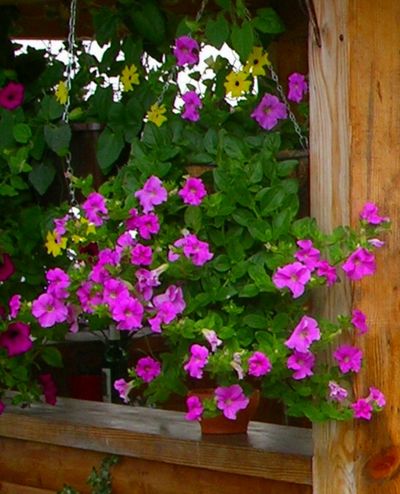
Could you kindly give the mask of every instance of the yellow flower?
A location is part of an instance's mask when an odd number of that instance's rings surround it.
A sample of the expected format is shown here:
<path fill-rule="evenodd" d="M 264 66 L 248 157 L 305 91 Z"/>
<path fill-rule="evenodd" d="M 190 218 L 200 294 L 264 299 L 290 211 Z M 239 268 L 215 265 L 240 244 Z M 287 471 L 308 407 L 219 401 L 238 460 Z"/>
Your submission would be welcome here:
<path fill-rule="evenodd" d="M 266 73 L 263 67 L 266 65 L 270 65 L 270 61 L 268 57 L 268 52 L 263 53 L 262 47 L 254 47 L 252 52 L 249 57 L 244 68 L 244 71 L 251 72 L 253 76 L 265 75 Z"/>
<path fill-rule="evenodd" d="M 243 71 L 237 72 L 232 71 L 226 78 L 226 82 L 224 84 L 227 94 L 231 93 L 231 97 L 238 97 L 249 90 L 251 84 L 251 80 L 247 80 L 248 74 Z"/>
<path fill-rule="evenodd" d="M 137 67 L 133 64 L 129 67 L 125 66 L 120 77 L 121 82 L 123 86 L 123 89 L 125 92 L 133 90 L 133 84 L 138 85 L 139 83 L 139 75 L 137 71 Z"/>
<path fill-rule="evenodd" d="M 86 226 L 86 234 L 88 235 L 92 233 L 95 233 L 96 229 L 96 228 L 94 224 L 89 222 L 86 218 L 81 218 L 80 221 L 82 226 Z"/>
<path fill-rule="evenodd" d="M 67 101 L 68 97 L 68 89 L 66 84 L 64 81 L 60 81 L 57 86 L 55 92 L 55 97 L 60 104 L 64 106 Z"/>
<path fill-rule="evenodd" d="M 60 237 L 60 238 L 54 233 L 56 232 L 50 232 L 50 230 L 47 234 L 46 241 L 45 245 L 48 253 L 53 255 L 55 257 L 61 254 L 61 251 L 66 248 L 67 243 L 67 239 L 64 237 Z"/>
<path fill-rule="evenodd" d="M 159 105 L 156 103 L 150 107 L 150 109 L 147 114 L 147 117 L 150 122 L 152 122 L 159 127 L 168 119 L 163 115 L 166 111 L 166 109 L 165 105 Z"/>

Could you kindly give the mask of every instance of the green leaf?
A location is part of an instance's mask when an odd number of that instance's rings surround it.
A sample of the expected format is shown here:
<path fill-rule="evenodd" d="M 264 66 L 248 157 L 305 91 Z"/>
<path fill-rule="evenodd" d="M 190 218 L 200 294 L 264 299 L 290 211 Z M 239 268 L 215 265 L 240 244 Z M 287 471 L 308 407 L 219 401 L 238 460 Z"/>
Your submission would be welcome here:
<path fill-rule="evenodd" d="M 110 128 L 105 128 L 99 137 L 97 145 L 97 159 L 100 167 L 103 173 L 107 173 L 118 158 L 123 148 L 124 148 L 125 142 L 121 134 L 113 132 Z"/>
<path fill-rule="evenodd" d="M 231 35 L 232 47 L 239 55 L 242 62 L 246 62 L 254 44 L 254 37 L 253 28 L 250 21 L 244 21 L 242 25 L 243 26 L 233 25 Z"/>
<path fill-rule="evenodd" d="M 278 162 L 277 166 L 276 167 L 277 175 L 280 177 L 284 177 L 288 176 L 294 172 L 298 166 L 298 160 L 286 160 L 284 161 Z"/>
<path fill-rule="evenodd" d="M 268 7 L 257 10 L 257 15 L 252 21 L 254 28 L 263 33 L 272 34 L 277 34 L 281 33 L 285 31 L 285 27 L 282 20 L 275 11 L 271 8 Z"/>
<path fill-rule="evenodd" d="M 134 28 L 141 37 L 145 40 L 147 40 L 156 45 L 158 45 L 163 42 L 166 30 L 166 24 L 163 16 L 155 1 L 151 0 L 140 0 L 142 1 L 131 8 L 130 15 L 130 19 L 132 22 Z"/>
<path fill-rule="evenodd" d="M 45 95 L 41 102 L 40 109 L 39 113 L 42 118 L 47 121 L 51 121 L 59 119 L 63 115 L 64 107 L 56 100 L 54 96 Z"/>
<path fill-rule="evenodd" d="M 45 140 L 48 145 L 54 152 L 60 156 L 65 156 L 67 153 L 69 148 L 71 137 L 71 130 L 68 124 L 64 123 L 60 123 L 57 125 L 53 124 L 49 124 L 44 127 L 44 134 Z"/>
<path fill-rule="evenodd" d="M 40 163 L 39 165 L 35 166 L 29 174 L 29 180 L 40 195 L 44 194 L 53 181 L 56 173 L 54 167 L 48 164 Z"/>
<path fill-rule="evenodd" d="M 219 50 L 227 40 L 229 36 L 229 25 L 224 15 L 220 13 L 215 20 L 209 19 L 206 25 L 205 33 L 211 45 L 215 46 Z"/>
<path fill-rule="evenodd" d="M 220 255 L 214 259 L 212 263 L 213 267 L 218 271 L 220 272 L 224 272 L 229 270 L 231 265 L 231 261 L 227 255 Z"/>
<path fill-rule="evenodd" d="M 92 10 L 92 17 L 95 33 L 96 41 L 102 46 L 115 37 L 117 32 L 119 20 L 116 11 L 109 8 L 104 7 L 100 7 Z"/>
<path fill-rule="evenodd" d="M 18 143 L 25 144 L 28 142 L 32 135 L 31 129 L 28 124 L 20 123 L 19 123 L 13 126 L 13 134 L 14 138 Z"/>
<path fill-rule="evenodd" d="M 49 365 L 53 367 L 57 367 L 62 368 L 63 364 L 62 356 L 60 352 L 56 347 L 52 346 L 48 346 L 43 349 L 43 350 L 41 354 L 43 360 Z"/>
<path fill-rule="evenodd" d="M 251 264 L 248 270 L 248 273 L 250 277 L 255 283 L 258 288 L 263 291 L 269 291 L 273 292 L 277 290 L 276 289 L 272 282 L 270 277 L 262 266 Z"/>
<path fill-rule="evenodd" d="M 184 220 L 186 225 L 196 233 L 198 233 L 202 225 L 202 210 L 198 207 L 194 207 L 196 206 L 191 207 L 189 206 L 186 210 L 184 214 Z"/>
<path fill-rule="evenodd" d="M 246 284 L 239 292 L 239 297 L 247 298 L 251 298 L 256 296 L 257 294 L 258 296 L 259 291 L 258 287 L 254 284 Z"/>
<path fill-rule="evenodd" d="M 243 323 L 252 328 L 259 329 L 264 329 L 268 326 L 268 321 L 266 317 L 261 315 L 253 314 L 248 314 L 250 315 L 246 315 L 243 319 Z"/>

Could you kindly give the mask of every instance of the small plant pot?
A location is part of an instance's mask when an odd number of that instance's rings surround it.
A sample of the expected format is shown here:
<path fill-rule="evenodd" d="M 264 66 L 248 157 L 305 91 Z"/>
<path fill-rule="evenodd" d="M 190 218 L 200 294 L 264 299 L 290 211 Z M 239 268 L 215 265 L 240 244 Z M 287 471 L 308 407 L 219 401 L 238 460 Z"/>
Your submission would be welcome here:
<path fill-rule="evenodd" d="M 255 414 L 257 410 L 260 398 L 259 390 L 255 390 L 249 398 L 249 403 L 246 409 L 240 410 L 237 414 L 236 420 L 227 419 L 224 415 L 220 415 L 210 418 L 203 418 L 199 421 L 202 434 L 246 434 L 247 432 L 249 423 Z M 192 392 L 191 394 L 199 397 L 201 400 L 211 398 L 214 394 L 214 389 L 200 389 Z"/>

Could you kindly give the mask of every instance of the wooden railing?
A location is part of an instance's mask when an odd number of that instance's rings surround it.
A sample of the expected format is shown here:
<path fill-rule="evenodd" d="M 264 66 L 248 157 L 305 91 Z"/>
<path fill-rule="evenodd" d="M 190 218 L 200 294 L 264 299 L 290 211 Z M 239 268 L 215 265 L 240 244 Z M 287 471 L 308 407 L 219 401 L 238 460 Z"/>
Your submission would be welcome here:
<path fill-rule="evenodd" d="M 83 493 L 91 492 L 85 481 L 92 468 L 98 466 L 107 454 L 120 455 L 120 460 L 112 471 L 114 494 L 134 494 L 138 492 L 165 494 L 193 493 L 222 494 L 229 493 L 308 494 L 312 493 L 312 441 L 310 429 L 252 422 L 247 435 L 225 436 L 201 436 L 198 424 L 186 422 L 184 413 L 77 400 L 63 398 L 55 407 L 37 405 L 24 409 L 9 406 L 0 418 L 0 493 L 45 494 L 57 492 L 67 483 Z"/>

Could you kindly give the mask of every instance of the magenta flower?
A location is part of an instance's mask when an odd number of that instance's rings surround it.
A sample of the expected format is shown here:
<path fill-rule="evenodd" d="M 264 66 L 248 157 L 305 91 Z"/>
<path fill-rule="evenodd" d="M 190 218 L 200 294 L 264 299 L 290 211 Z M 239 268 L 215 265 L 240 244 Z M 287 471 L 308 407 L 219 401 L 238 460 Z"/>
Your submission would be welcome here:
<path fill-rule="evenodd" d="M 374 225 L 378 225 L 382 223 L 390 221 L 388 217 L 383 217 L 378 214 L 378 207 L 373 203 L 368 202 L 364 206 L 360 214 L 360 219 L 370 224 Z"/>
<path fill-rule="evenodd" d="M 142 327 L 142 320 L 144 312 L 144 309 L 140 302 L 135 298 L 130 296 L 118 301 L 119 303 L 114 304 L 110 307 L 111 315 L 114 321 L 118 322 L 117 329 L 120 330 L 131 330 L 138 329 Z"/>
<path fill-rule="evenodd" d="M 58 323 L 62 323 L 66 321 L 68 317 L 68 309 L 66 305 L 52 295 L 45 292 L 32 302 L 32 314 L 38 321 L 43 328 L 53 327 L 52 326 Z"/>
<path fill-rule="evenodd" d="M 138 190 L 135 195 L 139 200 L 145 214 L 149 212 L 154 210 L 154 206 L 158 205 L 166 201 L 168 196 L 167 191 L 162 185 L 161 180 L 155 176 L 151 176 L 145 183 L 142 189 Z"/>
<path fill-rule="evenodd" d="M 190 349 L 191 356 L 187 363 L 184 366 L 184 370 L 192 377 L 200 380 L 203 376 L 203 369 L 206 365 L 208 361 L 208 357 L 209 353 L 208 349 L 204 346 L 196 344 L 193 344 Z"/>
<path fill-rule="evenodd" d="M 301 248 L 294 255 L 294 257 L 312 271 L 318 266 L 320 259 L 320 251 L 314 247 L 311 240 L 298 240 L 297 245 Z"/>
<path fill-rule="evenodd" d="M 18 321 L 9 324 L 6 331 L 0 333 L 0 347 L 5 348 L 7 351 L 8 357 L 13 357 L 25 353 L 31 349 L 33 345 L 32 341 L 30 337 L 30 325 Z"/>
<path fill-rule="evenodd" d="M 329 395 L 332 400 L 340 402 L 344 401 L 348 396 L 348 394 L 347 390 L 339 385 L 334 381 L 330 381 L 328 384 L 329 388 Z"/>
<path fill-rule="evenodd" d="M 211 352 L 215 352 L 218 346 L 222 345 L 222 340 L 218 338 L 217 333 L 213 330 L 207 329 L 203 329 L 202 332 L 206 340 L 207 340 L 211 347 Z"/>
<path fill-rule="evenodd" d="M 313 375 L 313 368 L 315 361 L 315 356 L 310 352 L 299 352 L 295 351 L 287 360 L 287 368 L 295 371 L 292 376 L 294 380 L 300 380 Z"/>
<path fill-rule="evenodd" d="M 308 91 L 308 85 L 305 76 L 299 73 L 294 72 L 290 75 L 288 79 L 289 92 L 288 93 L 288 100 L 293 101 L 297 103 L 301 102 L 304 96 Z"/>
<path fill-rule="evenodd" d="M 135 275 L 138 281 L 135 287 L 138 292 L 142 295 L 143 299 L 147 301 L 150 300 L 153 295 L 153 288 L 159 286 L 160 284 L 159 278 L 160 272 L 156 270 L 149 271 L 148 269 L 140 268 L 136 270 Z"/>
<path fill-rule="evenodd" d="M 55 406 L 57 399 L 57 389 L 54 381 L 51 374 L 43 374 L 39 375 L 38 380 L 42 388 L 46 403 Z"/>
<path fill-rule="evenodd" d="M 368 242 L 371 245 L 376 248 L 380 248 L 384 246 L 385 244 L 385 242 L 377 238 L 372 238 L 374 239 L 369 239 Z"/>
<path fill-rule="evenodd" d="M 270 130 L 277 125 L 279 119 L 283 119 L 287 117 L 287 110 L 285 105 L 275 96 L 271 94 L 266 93 L 259 104 L 252 113 L 251 117 L 255 119 L 263 129 Z"/>
<path fill-rule="evenodd" d="M 182 118 L 193 122 L 198 121 L 200 117 L 198 109 L 202 107 L 202 103 L 199 97 L 195 91 L 190 91 L 183 94 L 182 98 L 185 104 L 183 113 L 182 114 Z"/>
<path fill-rule="evenodd" d="M 77 333 L 79 330 L 79 324 L 78 317 L 81 311 L 81 308 L 77 306 L 70 304 L 67 306 L 68 312 L 67 323 L 70 324 L 69 331 L 72 333 Z"/>
<path fill-rule="evenodd" d="M 306 353 L 310 347 L 313 342 L 319 340 L 321 335 L 320 330 L 318 326 L 318 322 L 314 319 L 308 316 L 303 316 L 299 323 L 293 331 L 290 337 L 285 341 L 285 345 L 289 348 L 301 353 Z"/>
<path fill-rule="evenodd" d="M 222 411 L 225 417 L 231 420 L 235 420 L 239 411 L 248 407 L 249 402 L 249 398 L 245 396 L 244 392 L 240 385 L 235 384 L 227 387 L 220 387 L 216 388 L 215 392 L 216 404 L 218 409 Z"/>
<path fill-rule="evenodd" d="M 372 406 L 366 399 L 360 399 L 355 402 L 356 403 L 351 404 L 351 408 L 353 409 L 353 414 L 354 418 L 369 420 L 372 418 L 373 407 Z"/>
<path fill-rule="evenodd" d="M 24 98 L 24 87 L 21 83 L 9 82 L 6 86 L 0 89 L 0 107 L 1 107 L 7 110 L 13 110 L 17 108 L 22 105 Z"/>
<path fill-rule="evenodd" d="M 101 194 L 96 192 L 91 192 L 86 200 L 82 205 L 82 209 L 84 210 L 85 214 L 87 220 L 92 223 L 96 226 L 102 226 L 104 219 L 107 219 L 108 212 L 105 199 Z"/>
<path fill-rule="evenodd" d="M 142 238 L 147 240 L 151 238 L 151 236 L 158 233 L 160 229 L 158 218 L 154 213 L 150 213 L 138 217 L 136 220 L 136 227 L 138 230 L 139 234 Z"/>
<path fill-rule="evenodd" d="M 129 216 L 125 222 L 126 228 L 129 230 L 134 230 L 137 226 L 137 220 L 139 216 L 139 214 L 136 208 L 133 208 L 129 210 Z"/>
<path fill-rule="evenodd" d="M 188 36 L 181 36 L 175 40 L 175 46 L 173 50 L 173 53 L 177 60 L 177 65 L 182 66 L 188 64 L 194 64 L 198 63 L 199 59 L 199 46 L 198 42 L 194 39 Z"/>
<path fill-rule="evenodd" d="M 316 267 L 317 269 L 317 275 L 321 277 L 325 277 L 327 286 L 329 287 L 331 286 L 336 282 L 337 278 L 336 268 L 328 263 L 328 261 L 324 260 L 320 261 L 319 261 Z"/>
<path fill-rule="evenodd" d="M 54 232 L 59 240 L 66 232 L 66 224 L 69 219 L 69 215 L 68 214 L 64 216 L 65 217 L 55 219 L 53 220 L 55 225 Z"/>
<path fill-rule="evenodd" d="M 188 411 L 185 416 L 185 419 L 188 420 L 192 421 L 196 420 L 200 420 L 204 409 L 201 401 L 199 397 L 195 396 L 191 396 L 187 398 L 186 403 Z"/>
<path fill-rule="evenodd" d="M 207 194 L 207 192 L 203 182 L 200 178 L 190 177 L 186 181 L 182 189 L 177 193 L 182 199 L 185 204 L 196 206 L 199 206 Z"/>
<path fill-rule="evenodd" d="M 15 268 L 11 258 L 9 254 L 5 253 L 1 254 L 0 252 L 0 282 L 5 281 L 13 275 L 15 271 Z"/>
<path fill-rule="evenodd" d="M 250 376 L 260 377 L 265 375 L 269 373 L 272 369 L 272 365 L 268 357 L 263 353 L 259 351 L 255 351 L 248 360 L 248 372 Z"/>
<path fill-rule="evenodd" d="M 144 357 L 139 359 L 136 365 L 135 369 L 136 373 L 144 382 L 149 383 L 155 379 L 161 372 L 161 367 L 160 363 L 156 360 L 150 357 Z"/>
<path fill-rule="evenodd" d="M 5 408 L 5 406 L 4 402 L 0 400 L 0 415 L 4 412 Z"/>
<path fill-rule="evenodd" d="M 381 408 L 385 406 L 386 404 L 386 400 L 384 394 L 378 389 L 374 387 L 370 387 L 369 389 L 370 393 L 367 399 L 369 401 L 374 401 L 377 406 Z"/>
<path fill-rule="evenodd" d="M 129 401 L 128 395 L 133 388 L 133 386 L 132 382 L 128 382 L 124 380 L 126 379 L 120 378 L 122 379 L 115 380 L 113 385 L 115 390 L 119 393 L 119 397 L 125 402 L 123 403 L 128 403 Z"/>
<path fill-rule="evenodd" d="M 70 285 L 70 279 L 67 273 L 65 273 L 62 269 L 58 268 L 54 268 L 47 271 L 46 278 L 49 283 L 48 287 L 47 292 L 48 293 L 59 299 L 64 299 L 68 297 L 68 290 L 67 290 Z"/>
<path fill-rule="evenodd" d="M 357 329 L 359 334 L 364 334 L 369 331 L 368 330 L 368 326 L 366 322 L 366 315 L 361 311 L 355 308 L 352 312 L 352 317 L 351 322 L 356 329 Z"/>
<path fill-rule="evenodd" d="M 10 298 L 9 302 L 10 316 L 12 319 L 16 318 L 20 310 L 21 306 L 21 295 L 17 294 L 15 294 Z"/>
<path fill-rule="evenodd" d="M 376 268 L 376 264 L 374 255 L 366 249 L 361 247 L 359 247 L 350 255 L 342 266 L 343 271 L 344 271 L 349 279 L 356 281 L 361 279 L 365 276 L 372 275 L 375 273 Z"/>
<path fill-rule="evenodd" d="M 360 371 L 361 367 L 363 354 L 361 349 L 344 344 L 337 348 L 333 354 L 334 358 L 338 364 L 339 368 L 342 373 L 346 373 L 352 371 L 356 373 Z"/>
<path fill-rule="evenodd" d="M 299 262 L 294 262 L 277 269 L 272 278 L 272 280 L 275 286 L 280 289 L 287 288 L 292 292 L 293 298 L 298 298 L 304 293 L 305 287 L 311 277 L 311 272 L 305 265 Z"/>
<path fill-rule="evenodd" d="M 131 263 L 138 266 L 149 266 L 152 262 L 152 250 L 150 246 L 146 246 L 138 243 L 132 248 L 131 259 Z"/>
<path fill-rule="evenodd" d="M 175 312 L 178 314 L 183 312 L 186 306 L 185 301 L 183 297 L 183 293 L 181 288 L 174 285 L 170 285 L 163 294 L 158 295 L 153 298 L 153 303 L 155 307 L 159 307 L 165 302 L 171 303 L 174 307 Z"/>
<path fill-rule="evenodd" d="M 103 298 L 103 302 L 111 307 L 112 307 L 122 299 L 125 299 L 129 297 L 129 291 L 127 286 L 122 280 L 118 279 L 110 278 L 105 281 L 104 283 Z"/>
<path fill-rule="evenodd" d="M 196 266 L 201 266 L 213 258 L 213 254 L 209 250 L 209 244 L 205 242 L 199 240 L 195 234 L 188 234 L 174 243 L 174 247 L 182 247 L 184 255 Z"/>

